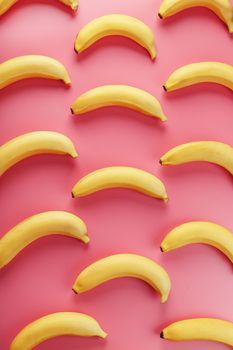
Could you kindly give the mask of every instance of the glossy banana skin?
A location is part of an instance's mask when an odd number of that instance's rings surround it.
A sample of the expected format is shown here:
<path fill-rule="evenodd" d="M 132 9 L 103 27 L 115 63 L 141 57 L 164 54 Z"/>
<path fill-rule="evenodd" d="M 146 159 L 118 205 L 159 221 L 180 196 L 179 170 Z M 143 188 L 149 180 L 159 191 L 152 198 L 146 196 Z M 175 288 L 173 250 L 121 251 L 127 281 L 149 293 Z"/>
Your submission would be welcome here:
<path fill-rule="evenodd" d="M 168 252 L 175 249 L 191 244 L 200 243 L 210 245 L 218 249 L 229 258 L 233 264 L 233 233 L 227 229 L 220 225 L 210 222 L 200 222 L 197 221 L 193 222 L 188 222 L 178 226 L 173 229 L 166 235 L 161 244 L 161 252 Z"/>
<path fill-rule="evenodd" d="M 7 12 L 12 6 L 18 2 L 18 0 L 0 0 L 0 16 Z M 76 11 L 78 7 L 78 0 L 60 0 L 58 1 L 69 7 L 71 7 L 72 10 Z"/>
<path fill-rule="evenodd" d="M 201 340 L 205 340 L 218 342 L 223 343 L 230 346 L 233 346 L 233 323 L 224 320 L 211 318 L 199 318 L 195 319 L 189 319 L 176 322 L 170 325 L 163 330 L 160 335 L 161 338 L 170 340 L 179 341 Z"/>
<path fill-rule="evenodd" d="M 224 143 L 213 141 L 199 141 L 197 142 L 193 142 L 180 145 L 170 150 L 165 154 L 161 157 L 160 161 L 161 165 L 165 165 L 166 166 L 171 165 L 175 165 L 198 161 L 204 161 L 216 164 L 224 168 L 233 176 L 233 146 Z"/>
<path fill-rule="evenodd" d="M 227 26 L 230 33 L 233 33 L 233 6 L 229 0 L 163 0 L 160 7 L 159 12 L 159 17 L 163 19 L 174 15 L 186 9 L 196 7 L 205 7 L 209 9 L 215 13 Z"/>
<path fill-rule="evenodd" d="M 47 56 L 33 55 L 29 55 L 25 56 L 20 56 L 12 58 L 0 64 L 0 90 L 20 80 L 31 78 L 42 78 L 55 80 L 59 80 L 69 85 L 71 82 L 69 75 L 66 69 L 63 64 L 56 60 L 52 58 Z"/>
<path fill-rule="evenodd" d="M 41 154 L 67 154 L 74 158 L 78 156 L 74 146 L 72 142 L 69 138 L 62 134 L 56 132 L 46 131 L 37 131 L 21 135 L 9 141 L 0 147 L 0 176 L 5 173 L 8 169 L 20 161 L 31 156 Z"/>
<path fill-rule="evenodd" d="M 151 30 L 148 26 L 138 19 L 133 17 L 120 14 L 112 14 L 97 18 L 92 21 L 82 28 L 78 34 L 76 38 L 74 47 L 76 52 L 80 53 L 85 50 L 89 47 L 94 43 L 104 37 L 109 36 L 117 35 L 126 37 L 134 41 L 144 48 L 148 51 L 150 55 L 152 60 L 154 60 L 157 54 L 154 41 L 155 41 L 153 32 Z"/>
<path fill-rule="evenodd" d="M 131 167 L 122 167 L 111 167 L 99 169 L 85 176 L 80 180 L 76 183 L 72 190 L 72 197 L 83 197 L 101 190 L 113 188 L 125 188 L 132 189 L 152 197 L 161 199 L 167 202 L 168 198 L 164 184 L 155 176 L 143 170 Z"/>
<path fill-rule="evenodd" d="M 72 105 L 71 108 L 72 113 L 78 115 L 104 107 L 113 106 L 119 106 L 128 108 L 142 113 L 146 115 L 152 116 L 158 118 L 162 121 L 166 121 L 167 119 L 158 100 L 152 95 L 145 91 L 131 86 L 119 85 L 107 85 L 105 86 L 101 86 L 90 90 L 86 92 L 77 98 Z"/>
<path fill-rule="evenodd" d="M 80 218 L 73 214 L 62 211 L 50 211 L 48 212 L 40 213 L 32 216 L 24 220 L 14 227 L 0 239 L 0 268 L 1 268 L 8 264 L 18 253 L 35 240 L 50 235 L 62 235 L 75 238 L 87 243 L 89 242 L 89 238 L 87 234 L 87 228 L 84 222 Z"/>
<path fill-rule="evenodd" d="M 88 315 L 74 312 L 61 312 L 59 313 L 50 314 L 39 319 L 29 324 L 23 329 L 19 332 L 11 344 L 9 350 L 31 350 L 36 346 L 47 340 L 60 336 L 66 335 L 75 336 L 97 336 L 105 339 L 107 335 L 102 329 L 96 320 Z"/>
<path fill-rule="evenodd" d="M 74 293 L 81 293 L 90 290 L 103 283 L 112 279 L 124 277 L 132 277 L 140 279 L 146 282 L 160 294 L 162 303 L 166 302 L 170 293 L 171 285 L 169 276 L 163 268 L 152 260 L 140 255 L 132 254 L 116 254 L 97 261 L 89 266 L 80 273 L 73 286 Z"/>
<path fill-rule="evenodd" d="M 220 62 L 198 62 L 196 63 L 190 64 L 179 68 L 172 73 L 164 85 L 164 89 L 169 92 L 183 88 L 193 85 L 201 83 L 214 83 L 222 85 L 233 91 L 233 67 L 232 65 Z"/>

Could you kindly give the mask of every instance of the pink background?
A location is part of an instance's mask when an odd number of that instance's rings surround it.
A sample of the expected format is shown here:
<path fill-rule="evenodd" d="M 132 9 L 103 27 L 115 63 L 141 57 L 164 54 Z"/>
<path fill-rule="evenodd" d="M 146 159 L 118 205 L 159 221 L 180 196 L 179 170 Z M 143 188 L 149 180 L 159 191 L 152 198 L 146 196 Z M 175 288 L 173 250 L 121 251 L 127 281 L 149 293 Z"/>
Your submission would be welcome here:
<path fill-rule="evenodd" d="M 175 320 L 192 317 L 218 317 L 233 321 L 233 284 L 232 265 L 220 252 L 208 246 L 191 246 L 164 255 L 160 254 L 159 245 L 166 232 L 175 226 L 189 220 L 209 220 L 223 225 L 233 231 L 232 210 L 233 206 L 232 187 L 232 178 L 224 169 L 205 163 L 162 169 L 158 163 L 159 157 L 171 147 L 184 142 L 199 140 L 216 140 L 232 144 L 233 116 L 232 92 L 221 86 L 207 84 L 190 88 L 168 95 L 162 90 L 162 85 L 170 73 L 179 66 L 197 61 L 208 60 L 222 61 L 232 64 L 233 48 L 232 40 L 225 27 L 215 15 L 206 9 L 189 10 L 162 23 L 156 15 L 160 0 L 81 0 L 77 15 L 55 0 L 44 0 L 37 2 L 20 0 L 11 10 L 0 18 L 1 62 L 15 56 L 27 54 L 41 54 L 51 56 L 63 62 L 69 71 L 72 79 L 72 87 L 68 89 L 58 82 L 42 80 L 26 80 L 0 91 L 1 125 L 0 144 L 18 135 L 35 130 L 54 130 L 68 135 L 74 142 L 80 155 L 76 161 L 65 156 L 43 155 L 25 160 L 9 170 L 0 180 L 1 231 L 2 235 L 23 219 L 39 212 L 50 210 L 67 210 L 77 214 L 86 221 L 91 239 L 90 246 L 84 246 L 81 242 L 63 237 L 48 237 L 34 243 L 15 258 L 0 274 L 0 350 L 7 350 L 16 333 L 28 323 L 46 314 L 61 311 L 77 311 L 86 313 L 96 318 L 109 335 L 106 340 L 76 337 L 65 337 L 48 341 L 38 346 L 37 350 L 64 349 L 114 350 L 125 349 L 169 350 L 224 349 L 225 345 L 212 343 L 172 343 L 159 339 L 159 333 L 164 326 Z M 171 275 L 172 289 L 168 303 L 161 305 L 157 294 L 143 282 L 131 278 L 112 281 L 80 296 L 73 295 L 71 286 L 78 273 L 90 263 L 101 257 L 120 252 L 132 252 L 145 255 L 162 264 Z M 165 182 L 170 198 L 169 204 L 126 190 L 113 190 L 105 191 L 80 199 L 71 199 L 70 192 L 73 184 L 82 176 L 95 169 L 112 165 L 126 165 L 142 168 L 159 176 Z M 70 115 L 69 106 L 78 95 L 89 89 L 102 84 L 128 84 L 147 90 L 159 98 L 169 119 L 166 123 L 120 108 L 109 108 L 78 117 Z M 145 51 L 136 44 L 124 38 L 106 38 L 78 57 L 73 50 L 73 43 L 78 30 L 95 17 L 111 13 L 123 13 L 140 18 L 155 31 L 158 54 L 157 60 L 153 63 Z"/>

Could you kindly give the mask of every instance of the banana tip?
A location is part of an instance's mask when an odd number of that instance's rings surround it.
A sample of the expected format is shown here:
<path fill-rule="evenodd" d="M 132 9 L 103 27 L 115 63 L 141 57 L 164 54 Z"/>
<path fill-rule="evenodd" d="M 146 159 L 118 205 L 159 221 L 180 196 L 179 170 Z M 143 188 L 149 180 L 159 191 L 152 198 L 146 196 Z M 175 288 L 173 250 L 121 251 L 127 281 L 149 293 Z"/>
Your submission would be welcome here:
<path fill-rule="evenodd" d="M 76 287 L 72 287 L 72 291 L 76 294 L 78 294 L 78 291 L 74 288 Z"/>
<path fill-rule="evenodd" d="M 156 58 L 156 54 L 152 54 L 151 57 L 151 58 L 153 62 Z"/>
<path fill-rule="evenodd" d="M 70 110 L 73 115 L 74 113 L 74 111 L 72 107 L 70 107 Z"/>
<path fill-rule="evenodd" d="M 75 195 L 73 191 L 71 193 L 72 198 L 75 198 Z"/>
<path fill-rule="evenodd" d="M 82 241 L 86 244 L 88 244 L 90 242 L 90 238 L 86 235 L 82 237 Z"/>
<path fill-rule="evenodd" d="M 168 91 L 166 85 L 163 85 L 163 88 L 166 93 Z"/>
<path fill-rule="evenodd" d="M 164 251 L 162 247 L 161 245 L 160 248 L 160 249 L 163 254 Z"/>
<path fill-rule="evenodd" d="M 163 19 L 163 15 L 162 17 L 161 13 L 158 13 L 159 18 L 162 19 Z"/>
<path fill-rule="evenodd" d="M 74 159 L 78 157 L 78 153 L 74 150 L 71 155 L 73 157 L 71 158 L 75 158 Z"/>
<path fill-rule="evenodd" d="M 105 339 L 108 335 L 106 332 L 102 331 L 100 337 L 101 335 L 101 338 Z"/>
<path fill-rule="evenodd" d="M 76 54 L 79 54 L 79 52 L 77 48 L 75 47 L 77 46 L 74 46 L 74 50 Z"/>
<path fill-rule="evenodd" d="M 78 3 L 79 2 L 75 1 L 71 4 L 71 9 L 76 12 L 78 9 Z"/>
<path fill-rule="evenodd" d="M 163 339 L 165 339 L 164 336 L 163 330 L 160 334 L 160 338 Z"/>
<path fill-rule="evenodd" d="M 161 158 L 159 161 L 160 165 L 163 165 L 163 162 Z"/>

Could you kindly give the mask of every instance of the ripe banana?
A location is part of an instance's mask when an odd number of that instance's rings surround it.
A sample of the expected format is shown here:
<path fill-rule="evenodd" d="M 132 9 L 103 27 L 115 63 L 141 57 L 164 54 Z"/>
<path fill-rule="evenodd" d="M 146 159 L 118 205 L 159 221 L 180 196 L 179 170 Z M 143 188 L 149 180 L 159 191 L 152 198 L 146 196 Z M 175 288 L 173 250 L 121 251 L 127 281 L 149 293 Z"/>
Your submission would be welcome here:
<path fill-rule="evenodd" d="M 212 141 L 200 141 L 198 142 L 193 142 L 180 145 L 170 150 L 164 155 L 161 157 L 160 161 L 161 165 L 174 165 L 197 161 L 205 161 L 216 164 L 223 167 L 227 170 L 233 175 L 233 147 L 229 145 L 220 142 Z"/>
<path fill-rule="evenodd" d="M 116 255 L 112 255 L 95 262 L 82 271 L 77 278 L 73 286 L 73 291 L 79 294 L 92 289 L 105 282 L 116 278 L 127 277 L 132 277 L 140 279 L 146 282 L 160 294 L 162 303 L 166 302 L 170 293 L 171 285 L 170 279 L 168 273 L 159 265 L 154 262 L 154 261 L 143 256 L 132 254 L 118 254 Z"/>
<path fill-rule="evenodd" d="M 85 93 L 76 99 L 72 105 L 71 108 L 72 113 L 77 115 L 85 113 L 102 107 L 113 106 L 119 106 L 126 107 L 151 116 L 159 118 L 162 122 L 168 120 L 164 113 L 158 100 L 152 95 L 145 91 L 131 86 L 119 85 L 108 85 L 106 86 L 101 86 L 90 90 Z"/>
<path fill-rule="evenodd" d="M 10 9 L 14 4 L 18 2 L 18 0 L 0 0 L 0 16 L 2 15 Z M 59 0 L 59 1 L 67 6 L 71 7 L 72 10 L 77 10 L 78 6 L 78 0 Z"/>
<path fill-rule="evenodd" d="M 154 35 L 150 28 L 144 23 L 138 19 L 130 16 L 118 14 L 113 14 L 100 17 L 95 19 L 82 28 L 78 34 L 76 38 L 74 47 L 76 52 L 80 53 L 89 47 L 94 43 L 104 37 L 109 36 L 117 35 L 126 37 L 134 41 L 146 49 L 150 54 L 152 59 L 155 59 L 156 55 L 156 50 L 154 40 Z"/>
<path fill-rule="evenodd" d="M 0 64 L 0 89 L 2 89 L 13 83 L 23 79 L 32 78 L 44 78 L 63 81 L 66 85 L 71 83 L 70 78 L 66 69 L 60 62 L 52 58 L 46 56 L 32 55 L 26 56 L 21 56 L 10 59 Z"/>
<path fill-rule="evenodd" d="M 0 269 L 6 265 L 24 248 L 37 239 L 50 235 L 62 235 L 75 238 L 87 243 L 89 242 L 89 238 L 87 234 L 87 228 L 84 222 L 78 217 L 70 213 L 62 211 L 49 211 L 32 216 L 21 222 L 13 228 L 0 239 Z"/>
<path fill-rule="evenodd" d="M 151 174 L 147 172 L 140 169 L 129 167 L 124 167 L 118 166 L 116 167 L 111 167 L 99 169 L 85 176 L 80 180 L 75 185 L 72 190 L 72 197 L 82 197 L 90 194 L 104 189 L 115 188 L 128 188 L 145 194 L 149 196 L 161 199 L 167 202 L 168 198 L 164 185 L 158 178 Z"/>
<path fill-rule="evenodd" d="M 230 33 L 233 33 L 233 7 L 229 0 L 163 0 L 159 10 L 159 17 L 162 19 L 173 15 L 186 9 L 196 7 L 205 7 L 213 11 L 227 26 Z"/>
<path fill-rule="evenodd" d="M 160 337 L 164 339 L 178 341 L 201 340 L 205 340 L 218 342 L 223 343 L 227 345 L 233 346 L 233 323 L 224 320 L 211 318 L 199 318 L 195 319 L 191 319 L 179 321 L 174 323 L 170 325 L 161 332 Z"/>
<path fill-rule="evenodd" d="M 85 314 L 73 312 L 62 312 L 47 315 L 29 324 L 19 332 L 13 341 L 10 346 L 10 350 L 30 350 L 39 344 L 40 344 L 46 340 L 61 336 L 67 335 L 72 336 L 97 336 L 102 338 L 106 338 L 107 334 L 103 330 L 95 319 Z"/>
<path fill-rule="evenodd" d="M 160 247 L 162 252 L 167 252 L 175 249 L 181 247 L 188 245 L 188 244 L 201 243 L 210 245 L 218 249 L 224 253 L 230 260 L 233 264 L 233 233 L 221 226 L 211 222 L 188 222 L 176 227 L 168 233 L 162 242 Z"/>
<path fill-rule="evenodd" d="M 72 142 L 69 138 L 62 134 L 56 132 L 44 131 L 37 131 L 21 135 L 9 141 L 0 147 L 0 176 L 4 173 L 11 167 L 15 164 L 24 159 L 31 156 L 39 154 L 48 154 L 52 153 L 57 154 L 68 154 L 75 159 L 78 156 L 76 151 Z"/>
<path fill-rule="evenodd" d="M 188 86 L 193 85 L 200 83 L 216 83 L 224 86 L 233 91 L 233 65 L 227 64 L 220 62 L 198 62 L 181 67 L 171 74 L 163 87 L 165 91 L 172 91 L 180 89 Z"/>

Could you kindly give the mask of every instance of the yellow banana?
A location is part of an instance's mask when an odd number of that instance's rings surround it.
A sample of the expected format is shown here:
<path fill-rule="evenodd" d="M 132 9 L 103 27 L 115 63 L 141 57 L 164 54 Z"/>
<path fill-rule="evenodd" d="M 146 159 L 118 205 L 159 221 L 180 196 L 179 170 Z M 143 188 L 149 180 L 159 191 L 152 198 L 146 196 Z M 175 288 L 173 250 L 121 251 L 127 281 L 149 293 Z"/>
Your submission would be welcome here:
<path fill-rule="evenodd" d="M 72 105 L 71 110 L 73 114 L 82 114 L 102 107 L 113 106 L 119 106 L 126 107 L 151 116 L 159 118 L 163 121 L 168 120 L 164 113 L 158 100 L 152 95 L 145 91 L 131 86 L 119 85 L 108 85 L 106 86 L 101 86 L 90 90 L 85 93 L 76 99 Z"/>
<path fill-rule="evenodd" d="M 218 249 L 224 253 L 230 260 L 233 264 L 233 233 L 228 230 L 222 226 L 216 224 L 211 222 L 188 222 L 176 227 L 167 234 L 163 240 L 160 247 L 162 252 L 166 252 L 188 245 L 188 244 L 201 243 L 210 245 Z"/>
<path fill-rule="evenodd" d="M 171 285 L 170 279 L 168 273 L 159 265 L 152 260 L 140 255 L 130 254 L 119 254 L 115 255 L 112 255 L 95 262 L 82 271 L 77 278 L 73 286 L 73 291 L 79 294 L 92 289 L 101 284 L 109 280 L 124 277 L 132 277 L 140 279 L 146 282 L 160 294 L 162 303 L 166 302 L 170 293 Z"/>
<path fill-rule="evenodd" d="M 74 11 L 76 11 L 78 8 L 79 4 L 79 0 L 59 0 L 60 2 L 69 7 Z"/>
<path fill-rule="evenodd" d="M 71 83 L 70 78 L 67 71 L 63 65 L 58 61 L 50 57 L 45 56 L 33 55 L 28 55 L 26 56 L 19 56 L 8 60 L 0 64 L 0 89 L 2 89 L 13 83 L 17 82 L 17 81 L 29 78 L 44 78 L 63 81 L 66 85 Z"/>
<path fill-rule="evenodd" d="M 89 238 L 87 234 L 87 228 L 84 222 L 78 217 L 73 214 L 62 211 L 49 211 L 32 216 L 21 222 L 13 228 L 0 239 L 0 269 L 6 265 L 24 248 L 37 239 L 50 235 L 62 235 L 79 239 L 85 243 L 89 243 Z"/>
<path fill-rule="evenodd" d="M 11 344 L 9 350 L 31 350 L 36 346 L 49 339 L 55 338 L 55 337 L 67 335 L 72 336 L 97 336 L 102 338 L 106 338 L 107 334 L 103 330 L 95 319 L 85 314 L 73 312 L 61 312 L 47 315 L 29 324 L 19 332 Z"/>
<path fill-rule="evenodd" d="M 161 165 L 174 165 L 197 161 L 204 161 L 216 164 L 223 167 L 227 170 L 233 175 L 233 146 L 219 142 L 213 141 L 200 141 L 198 142 L 193 142 L 180 145 L 170 150 L 164 155 L 161 157 L 160 161 Z"/>
<path fill-rule="evenodd" d="M 10 9 L 14 4 L 18 2 L 18 0 L 0 0 L 0 16 L 2 15 Z M 58 1 L 69 7 L 71 7 L 72 10 L 76 11 L 78 7 L 78 0 L 60 0 Z"/>
<path fill-rule="evenodd" d="M 230 33 L 233 33 L 233 6 L 229 0 L 163 0 L 159 10 L 159 17 L 163 19 L 164 18 L 171 16 L 186 9 L 196 7 L 205 7 L 213 11 L 227 26 Z"/>
<path fill-rule="evenodd" d="M 155 59 L 156 55 L 156 50 L 154 40 L 154 35 L 150 28 L 144 23 L 138 19 L 130 16 L 118 14 L 113 14 L 100 17 L 95 19 L 82 28 L 78 34 L 75 41 L 75 52 L 80 53 L 89 47 L 94 43 L 104 37 L 109 36 L 117 35 L 126 37 L 134 41 L 143 47 L 149 52 L 152 59 Z"/>
<path fill-rule="evenodd" d="M 72 142 L 69 138 L 62 134 L 56 132 L 44 131 L 37 131 L 21 135 L 9 141 L 0 147 L 0 176 L 4 173 L 11 167 L 15 164 L 24 159 L 31 156 L 39 154 L 48 154 L 52 153 L 57 154 L 68 154 L 75 159 L 78 156 L 76 151 Z"/>
<path fill-rule="evenodd" d="M 176 322 L 170 325 L 161 332 L 160 337 L 164 339 L 172 340 L 177 341 L 204 340 L 219 342 L 228 345 L 233 346 L 233 323 L 224 320 L 211 318 L 198 318 L 196 319 L 189 319 Z"/>
<path fill-rule="evenodd" d="M 124 167 L 119 166 L 115 167 L 111 167 L 99 169 L 85 176 L 80 180 L 75 185 L 72 190 L 72 197 L 82 197 L 90 194 L 104 189 L 115 188 L 128 188 L 145 194 L 149 196 L 161 199 L 167 202 L 168 198 L 164 185 L 158 178 L 151 174 L 147 172 L 140 169 L 129 167 Z"/>
<path fill-rule="evenodd" d="M 176 90 L 192 85 L 205 82 L 210 83 L 214 83 L 222 85 L 233 91 L 233 67 L 232 65 L 220 62 L 199 62 L 184 66 L 178 69 L 170 75 L 164 86 L 165 91 L 172 91 Z"/>

